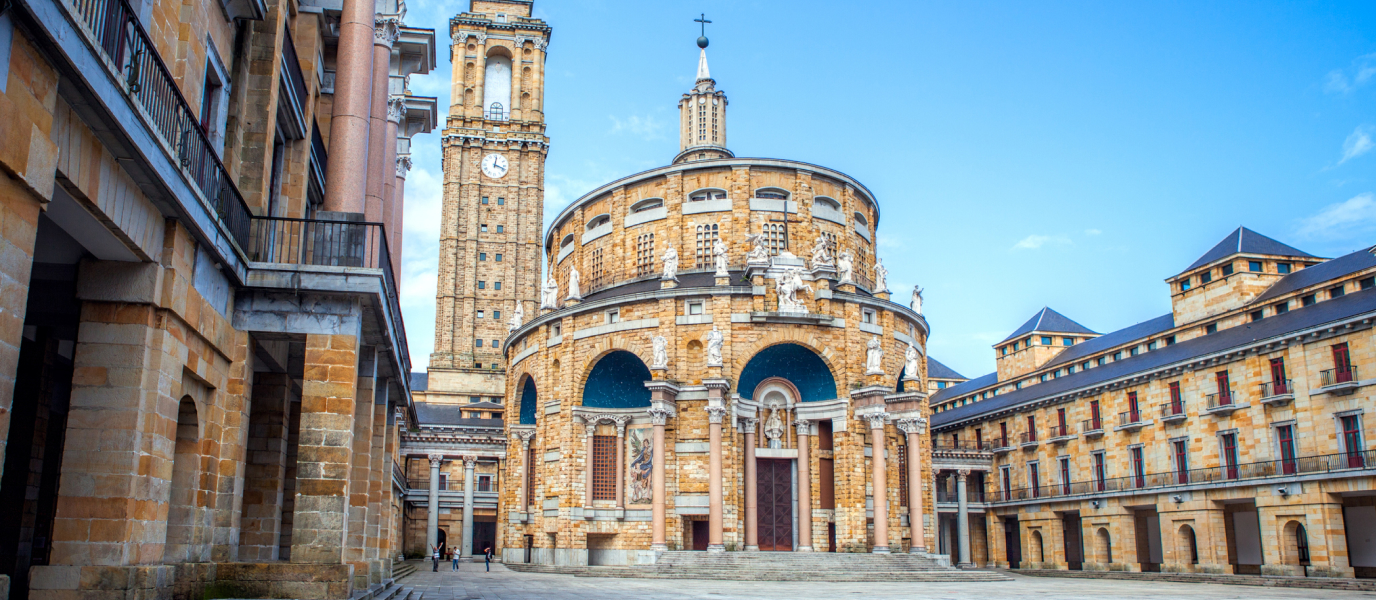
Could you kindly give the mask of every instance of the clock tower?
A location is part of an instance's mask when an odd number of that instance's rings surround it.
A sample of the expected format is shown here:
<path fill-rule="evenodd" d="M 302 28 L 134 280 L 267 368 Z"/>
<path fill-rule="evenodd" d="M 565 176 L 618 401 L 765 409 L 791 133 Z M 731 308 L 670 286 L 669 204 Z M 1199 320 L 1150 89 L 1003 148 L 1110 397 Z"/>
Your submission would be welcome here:
<path fill-rule="evenodd" d="M 452 78 L 451 103 L 443 138 L 443 194 L 436 301 L 435 346 L 430 359 L 426 401 L 435 402 L 499 401 L 504 394 L 504 364 L 501 343 L 507 337 L 509 320 L 520 304 L 528 320 L 537 313 L 542 260 L 540 244 L 543 220 L 544 164 L 548 149 L 543 110 L 544 59 L 552 28 L 532 15 L 533 0 L 470 0 L 470 9 L 450 19 Z"/>

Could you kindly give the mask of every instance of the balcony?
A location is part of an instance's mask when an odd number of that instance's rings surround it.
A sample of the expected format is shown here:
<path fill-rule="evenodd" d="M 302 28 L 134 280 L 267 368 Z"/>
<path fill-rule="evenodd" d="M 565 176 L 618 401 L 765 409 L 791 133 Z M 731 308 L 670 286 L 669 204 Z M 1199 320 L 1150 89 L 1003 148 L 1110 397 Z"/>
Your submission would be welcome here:
<path fill-rule="evenodd" d="M 1294 390 L 1292 380 L 1287 379 L 1279 382 L 1268 382 L 1259 384 L 1260 388 L 1260 402 L 1266 406 L 1282 406 L 1291 402 L 1294 398 Z"/>
<path fill-rule="evenodd" d="M 382 302 L 380 308 L 385 317 L 402 374 L 411 372 L 410 355 L 397 294 L 397 286 L 385 232 L 382 223 L 299 219 L 275 217 L 252 217 L 246 253 L 252 263 L 269 263 L 258 267 L 283 265 L 294 267 L 282 277 L 298 290 L 361 291 L 380 292 Z M 269 271 L 282 269 L 255 269 L 262 280 L 253 282 L 265 287 L 285 287 L 287 283 L 273 280 Z M 381 286 L 356 288 L 360 276 L 378 276 Z"/>
<path fill-rule="evenodd" d="M 1344 369 L 1328 369 L 1320 372 L 1320 387 L 1315 390 L 1315 394 L 1324 394 L 1345 395 L 1353 393 L 1360 385 L 1360 380 L 1357 366 L 1351 365 Z"/>
<path fill-rule="evenodd" d="M 1248 408 L 1250 405 L 1240 402 L 1231 387 L 1230 388 L 1225 391 L 1221 391 L 1211 394 L 1206 395 L 1206 407 L 1203 414 L 1214 415 L 1230 415 L 1237 410 Z"/>
<path fill-rule="evenodd" d="M 1034 430 L 1031 431 L 1021 433 L 1019 437 L 1020 441 L 1020 448 L 1024 450 L 1031 450 L 1036 448 L 1040 445 Z"/>
<path fill-rule="evenodd" d="M 1010 452 L 1013 450 L 1011 439 L 1007 437 L 1002 437 L 991 440 L 991 451 L 995 454 L 1002 454 Z"/>
<path fill-rule="evenodd" d="M 1101 419 L 1090 419 L 1081 422 L 1081 432 L 1084 437 L 1088 439 L 1102 437 L 1104 433 L 1103 423 Z"/>
<path fill-rule="evenodd" d="M 1160 414 L 1162 422 L 1172 424 L 1182 422 L 1187 419 L 1186 404 L 1183 398 L 1160 405 Z"/>
<path fill-rule="evenodd" d="M 1119 425 L 1113 429 L 1116 431 L 1124 431 L 1133 432 L 1149 425 L 1153 422 L 1149 419 L 1144 419 L 1140 410 L 1138 411 L 1126 411 L 1119 414 Z"/>
<path fill-rule="evenodd" d="M 992 490 L 987 493 L 987 501 L 991 503 L 1015 502 L 1041 498 L 1069 496 L 1091 496 L 1119 492 L 1131 492 L 1144 489 L 1255 480 L 1302 475 L 1333 473 L 1341 475 L 1350 472 L 1352 476 L 1369 476 L 1371 468 L 1376 468 L 1376 450 L 1294 458 L 1178 471 L 1133 475 L 1123 477 L 1007 490 Z"/>
<path fill-rule="evenodd" d="M 1052 425 L 1048 431 L 1048 442 L 1053 444 L 1060 445 L 1072 440 L 1079 436 L 1069 427 L 1065 425 Z"/>
<path fill-rule="evenodd" d="M 932 446 L 933 451 L 953 451 L 976 452 L 990 452 L 993 444 L 989 441 L 971 440 L 965 440 L 957 442 L 947 439 L 933 439 Z"/>
<path fill-rule="evenodd" d="M 192 110 L 127 0 L 66 0 L 63 4 L 108 70 L 113 74 L 141 120 L 168 158 L 200 195 L 203 206 L 195 210 L 207 209 L 232 241 L 241 249 L 249 246 L 250 211 L 222 163 L 200 122 L 198 113 Z"/>
<path fill-rule="evenodd" d="M 954 490 L 950 490 L 940 486 L 936 491 L 936 499 L 937 503 L 959 503 L 959 494 Z M 972 488 L 967 488 L 966 493 L 966 499 L 967 503 L 976 504 L 981 504 L 988 501 L 988 494 L 980 490 Z"/>

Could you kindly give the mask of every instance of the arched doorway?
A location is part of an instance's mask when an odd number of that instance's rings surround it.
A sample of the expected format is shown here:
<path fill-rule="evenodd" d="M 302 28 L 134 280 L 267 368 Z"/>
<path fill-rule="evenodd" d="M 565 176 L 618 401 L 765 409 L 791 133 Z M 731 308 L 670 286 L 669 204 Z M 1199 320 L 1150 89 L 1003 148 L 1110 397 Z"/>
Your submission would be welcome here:
<path fill-rule="evenodd" d="M 1283 559 L 1286 564 L 1306 566 L 1310 565 L 1310 553 L 1306 530 L 1303 524 L 1296 521 L 1289 521 L 1284 528 L 1284 540 L 1285 546 Z"/>
<path fill-rule="evenodd" d="M 437 527 L 437 544 L 439 548 L 441 559 L 447 558 L 450 549 L 447 546 L 447 534 L 445 529 L 441 527 Z"/>
<path fill-rule="evenodd" d="M 1030 535 L 1030 546 L 1029 550 L 1032 558 L 1031 562 L 1038 563 L 1044 562 L 1044 549 L 1043 538 L 1039 531 L 1032 531 Z"/>
<path fill-rule="evenodd" d="M 179 403 L 172 476 L 170 490 L 164 556 L 167 563 L 193 562 L 193 548 L 195 541 L 195 520 L 198 481 L 200 472 L 199 431 L 198 413 L 195 401 L 190 395 L 185 395 Z"/>
<path fill-rule="evenodd" d="M 1104 565 L 1111 564 L 1113 561 L 1110 535 L 1107 529 L 1101 527 L 1096 531 L 1095 540 L 1095 560 Z"/>
<path fill-rule="evenodd" d="M 1190 525 L 1182 525 L 1178 532 L 1177 550 L 1178 554 L 1177 560 L 1186 564 L 1193 565 L 1199 564 L 1199 559 L 1196 535 L 1193 529 Z"/>

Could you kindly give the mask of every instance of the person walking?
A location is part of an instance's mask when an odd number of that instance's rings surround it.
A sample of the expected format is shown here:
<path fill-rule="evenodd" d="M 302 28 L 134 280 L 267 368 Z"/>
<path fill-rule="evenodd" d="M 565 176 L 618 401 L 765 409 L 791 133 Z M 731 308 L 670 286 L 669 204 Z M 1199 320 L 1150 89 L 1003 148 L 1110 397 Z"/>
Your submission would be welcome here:
<path fill-rule="evenodd" d="M 485 567 L 487 572 L 490 572 L 490 566 L 493 556 L 493 552 L 490 545 L 485 547 L 484 551 L 485 559 Z"/>
<path fill-rule="evenodd" d="M 440 560 L 441 554 L 440 550 L 440 546 L 438 544 L 432 547 L 433 572 L 438 572 L 438 564 Z"/>
<path fill-rule="evenodd" d="M 459 565 L 460 553 L 455 550 L 451 550 L 450 554 L 452 562 L 451 571 L 459 571 Z"/>

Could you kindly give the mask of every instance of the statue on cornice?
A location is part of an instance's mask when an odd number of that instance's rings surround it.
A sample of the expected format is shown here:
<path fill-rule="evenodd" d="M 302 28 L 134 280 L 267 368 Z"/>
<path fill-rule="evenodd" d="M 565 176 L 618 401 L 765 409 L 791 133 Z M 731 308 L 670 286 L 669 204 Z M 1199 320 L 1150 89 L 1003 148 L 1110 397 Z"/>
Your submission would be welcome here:
<path fill-rule="evenodd" d="M 553 310 L 558 308 L 558 284 L 551 271 L 541 290 L 541 309 L 549 309 Z"/>
<path fill-rule="evenodd" d="M 663 271 L 661 279 L 665 281 L 678 281 L 676 275 L 679 265 L 679 259 L 677 251 L 672 245 L 666 251 L 662 258 L 663 262 Z"/>
<path fill-rule="evenodd" d="M 874 336 L 867 344 L 866 375 L 883 374 L 882 363 L 883 351 L 881 343 L 878 336 Z"/>
<path fill-rule="evenodd" d="M 522 326 L 524 319 L 524 311 L 523 304 L 518 301 L 515 310 L 510 318 L 508 322 L 508 329 L 509 333 L 517 330 Z"/>
<path fill-rule="evenodd" d="M 910 307 L 913 311 L 919 315 L 922 315 L 922 307 L 923 299 L 922 295 L 923 289 L 919 286 L 914 286 Z"/>
<path fill-rule="evenodd" d="M 848 249 L 841 252 L 837 259 L 837 266 L 839 278 L 838 283 L 854 283 L 853 276 L 853 255 Z"/>
<path fill-rule="evenodd" d="M 797 295 L 800 290 L 805 290 L 812 294 L 813 289 L 802 280 L 801 269 L 793 268 L 788 270 L 778 278 L 777 288 L 779 307 L 779 312 L 807 312 L 807 307 L 804 302 L 798 299 Z"/>
<path fill-rule="evenodd" d="M 819 235 L 816 239 L 812 248 L 812 252 L 811 267 L 814 269 L 833 266 L 833 261 L 830 248 L 830 242 L 825 236 Z"/>
<path fill-rule="evenodd" d="M 769 264 L 769 252 L 765 245 L 765 239 L 763 234 L 748 234 L 747 241 L 751 248 L 747 255 L 747 264 Z"/>
<path fill-rule="evenodd" d="M 784 425 L 781 415 L 783 408 L 776 400 L 769 405 L 770 415 L 765 422 L 764 433 L 769 448 L 782 448 L 782 437 L 785 431 Z"/>
<path fill-rule="evenodd" d="M 729 277 L 727 250 L 725 243 L 718 237 L 714 242 L 712 247 L 715 269 L 715 277 Z"/>
<path fill-rule="evenodd" d="M 571 267 L 569 274 L 568 293 L 566 298 L 572 300 L 581 300 L 581 295 L 579 285 L 579 274 L 576 267 Z"/>
<path fill-rule="evenodd" d="M 652 340 L 652 360 L 651 369 L 663 369 L 667 368 L 668 359 L 667 354 L 667 339 L 661 335 L 656 335 Z"/>
<path fill-rule="evenodd" d="M 707 366 L 722 366 L 723 362 L 722 355 L 722 349 L 724 337 L 721 331 L 714 325 L 713 329 L 707 334 Z"/>
<path fill-rule="evenodd" d="M 886 278 L 887 279 L 888 270 L 882 265 L 882 261 L 876 256 L 874 269 L 875 273 L 875 285 L 874 292 L 884 292 L 888 291 Z"/>
<path fill-rule="evenodd" d="M 909 379 L 915 381 L 920 380 L 920 366 L 919 362 L 920 354 L 910 341 L 905 351 L 905 379 Z"/>

